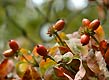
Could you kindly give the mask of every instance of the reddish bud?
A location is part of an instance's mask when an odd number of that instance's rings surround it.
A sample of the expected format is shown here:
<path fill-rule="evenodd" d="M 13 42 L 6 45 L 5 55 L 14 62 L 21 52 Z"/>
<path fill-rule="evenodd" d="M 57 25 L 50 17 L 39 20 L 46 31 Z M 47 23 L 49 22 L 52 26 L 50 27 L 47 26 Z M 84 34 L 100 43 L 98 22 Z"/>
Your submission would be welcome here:
<path fill-rule="evenodd" d="M 59 31 L 63 29 L 65 24 L 65 21 L 63 20 L 58 20 L 53 27 L 55 30 Z"/>
<path fill-rule="evenodd" d="M 82 21 L 83 26 L 89 26 L 90 22 L 89 19 L 84 18 Z"/>
<path fill-rule="evenodd" d="M 85 34 L 82 35 L 80 40 L 81 40 L 82 45 L 87 45 L 89 43 L 90 37 L 89 35 Z"/>
<path fill-rule="evenodd" d="M 10 40 L 9 43 L 10 48 L 15 52 L 19 49 L 19 47 L 18 43 L 14 40 Z"/>
<path fill-rule="evenodd" d="M 12 57 L 14 55 L 14 51 L 11 49 L 4 51 L 3 54 L 5 57 Z"/>
<path fill-rule="evenodd" d="M 100 23 L 101 22 L 97 19 L 93 20 L 89 25 L 89 29 L 95 30 L 99 27 Z"/>
<path fill-rule="evenodd" d="M 37 46 L 36 50 L 38 54 L 44 57 L 47 56 L 48 52 L 46 48 L 42 45 L 37 45 Z"/>

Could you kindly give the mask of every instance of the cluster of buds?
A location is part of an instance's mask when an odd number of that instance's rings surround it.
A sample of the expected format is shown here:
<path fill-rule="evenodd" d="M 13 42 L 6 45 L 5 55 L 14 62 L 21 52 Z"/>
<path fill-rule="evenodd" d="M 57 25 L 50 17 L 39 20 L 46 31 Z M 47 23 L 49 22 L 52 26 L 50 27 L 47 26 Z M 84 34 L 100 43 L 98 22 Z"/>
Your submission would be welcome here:
<path fill-rule="evenodd" d="M 15 53 L 19 50 L 19 46 L 17 42 L 14 40 L 9 40 L 9 47 L 11 48 L 3 52 L 3 55 L 6 57 L 12 57 L 14 54 Z"/>
<path fill-rule="evenodd" d="M 95 34 L 93 34 L 96 29 L 97 31 L 98 26 L 99 28 L 100 22 L 98 19 L 96 19 L 92 21 L 90 21 L 90 20 L 85 18 L 85 19 L 82 20 L 82 25 L 84 26 L 85 30 L 81 36 L 81 41 L 82 45 L 87 45 L 88 44 L 90 40 L 90 35 L 91 37 Z"/>

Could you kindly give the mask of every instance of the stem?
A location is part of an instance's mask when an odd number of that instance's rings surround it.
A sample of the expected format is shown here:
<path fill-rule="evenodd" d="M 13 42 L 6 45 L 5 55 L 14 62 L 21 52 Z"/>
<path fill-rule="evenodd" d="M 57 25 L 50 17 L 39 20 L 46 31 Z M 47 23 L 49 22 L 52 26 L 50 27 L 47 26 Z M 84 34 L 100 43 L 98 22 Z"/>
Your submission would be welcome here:
<path fill-rule="evenodd" d="M 35 57 L 33 53 L 33 56 L 32 56 L 35 62 L 35 66 L 39 67 L 39 66 L 38 62 L 37 62 Z"/>
<path fill-rule="evenodd" d="M 99 43 L 99 41 L 94 37 L 96 36 L 92 35 L 90 36 L 95 40 L 98 45 Z"/>
<path fill-rule="evenodd" d="M 64 44 L 62 40 L 58 34 L 59 33 L 55 32 L 54 33 L 59 40 L 62 46 L 64 46 Z"/>
<path fill-rule="evenodd" d="M 28 63 L 29 63 L 33 65 L 34 64 L 30 62 L 24 55 L 23 53 L 22 56 Z"/>
<path fill-rule="evenodd" d="M 57 63 L 54 59 L 55 58 L 53 58 L 50 56 L 48 54 L 46 58 L 50 58 L 52 60 Z"/>

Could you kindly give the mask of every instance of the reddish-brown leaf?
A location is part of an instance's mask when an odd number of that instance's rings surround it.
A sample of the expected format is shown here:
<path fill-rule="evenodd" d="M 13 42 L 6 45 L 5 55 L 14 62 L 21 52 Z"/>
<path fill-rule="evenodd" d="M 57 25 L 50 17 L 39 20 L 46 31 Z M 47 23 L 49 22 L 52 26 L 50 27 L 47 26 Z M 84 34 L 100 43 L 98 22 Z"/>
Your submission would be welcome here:
<path fill-rule="evenodd" d="M 14 66 L 14 64 L 12 60 L 4 59 L 0 65 L 0 78 L 6 77 L 9 72 L 11 72 Z"/>
<path fill-rule="evenodd" d="M 103 58 L 106 52 L 107 46 L 107 42 L 104 40 L 102 40 L 99 45 L 99 48 L 103 56 Z"/>
<path fill-rule="evenodd" d="M 32 67 L 30 66 L 26 71 L 22 79 L 23 80 L 41 80 L 40 74 Z"/>

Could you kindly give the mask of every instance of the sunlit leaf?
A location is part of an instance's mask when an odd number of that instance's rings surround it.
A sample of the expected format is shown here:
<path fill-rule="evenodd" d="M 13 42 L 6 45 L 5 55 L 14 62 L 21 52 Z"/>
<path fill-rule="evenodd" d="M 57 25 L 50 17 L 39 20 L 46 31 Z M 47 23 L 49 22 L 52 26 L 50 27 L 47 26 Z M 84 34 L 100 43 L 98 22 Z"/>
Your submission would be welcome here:
<path fill-rule="evenodd" d="M 49 49 L 49 54 L 54 56 L 55 55 L 56 55 L 58 51 L 59 51 L 58 46 L 53 46 L 53 47 Z"/>
<path fill-rule="evenodd" d="M 26 70 L 26 72 L 25 72 L 23 77 L 22 80 L 42 80 L 39 73 L 32 67 L 30 65 Z"/>
<path fill-rule="evenodd" d="M 16 65 L 16 73 L 17 73 L 19 77 L 23 77 L 24 74 L 29 66 L 30 65 L 26 62 L 22 62 L 21 60 L 21 62 L 19 61 Z"/>
<path fill-rule="evenodd" d="M 68 40 L 68 38 L 64 32 L 60 32 L 62 33 L 59 33 L 60 38 L 64 40 Z M 57 42 L 59 42 L 59 39 L 57 37 Z"/>
<path fill-rule="evenodd" d="M 33 49 L 32 53 L 33 53 L 35 57 L 39 57 L 37 56 L 39 55 L 36 50 L 37 46 L 36 45 Z"/>
<path fill-rule="evenodd" d="M 95 32 L 96 34 L 95 33 L 96 38 L 100 41 L 104 39 L 105 35 L 104 31 L 101 25 L 100 25 Z"/>
<path fill-rule="evenodd" d="M 34 62 L 34 60 L 31 54 L 29 54 L 27 50 L 22 48 L 21 50 L 20 48 L 20 52 L 21 56 L 19 58 L 20 61 L 24 61 L 29 62 L 27 61 Z"/>
<path fill-rule="evenodd" d="M 52 60 L 48 58 L 47 58 L 45 62 L 45 60 L 41 60 L 40 64 L 39 64 L 42 75 L 44 75 L 45 71 L 49 68 L 56 64 L 57 63 Z"/>

